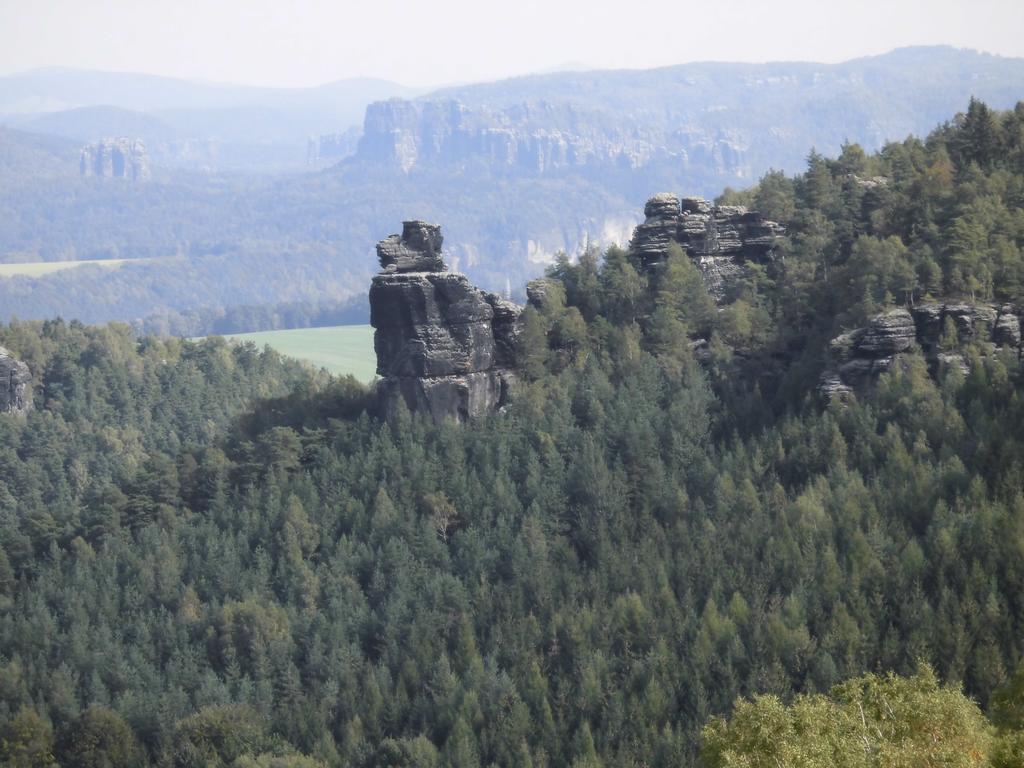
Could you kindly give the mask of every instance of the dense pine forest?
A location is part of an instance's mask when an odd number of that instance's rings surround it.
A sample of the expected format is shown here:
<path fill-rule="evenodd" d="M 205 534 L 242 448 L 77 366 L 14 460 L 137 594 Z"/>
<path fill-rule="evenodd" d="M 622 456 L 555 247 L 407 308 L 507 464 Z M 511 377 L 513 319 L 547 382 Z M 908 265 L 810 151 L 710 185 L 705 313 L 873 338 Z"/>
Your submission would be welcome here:
<path fill-rule="evenodd" d="M 788 227 L 776 260 L 753 269 L 723 309 L 709 298 L 696 267 L 679 249 L 652 275 L 619 248 L 554 264 L 544 301 L 524 310 L 519 390 L 508 409 L 467 425 L 434 425 L 405 413 L 390 425 L 376 417 L 370 390 L 351 379 L 333 379 L 251 346 L 134 336 L 127 326 L 90 327 L 60 321 L 17 323 L 0 328 L 0 343 L 29 365 L 35 378 L 34 412 L 0 418 L 0 760 L 16 766 L 638 766 L 1019 766 L 1024 756 L 1024 456 L 1024 373 L 1016 354 L 950 338 L 969 366 L 934 369 L 917 353 L 845 401 L 825 404 L 815 391 L 830 339 L 884 308 L 937 298 L 1024 304 L 1024 103 L 1004 114 L 973 100 L 966 112 L 922 139 L 909 138 L 870 156 L 851 144 L 832 160 L 811 152 L 804 175 L 767 174 L 753 190 L 724 192 L 721 202 L 748 204 Z M 936 723 L 949 725 L 946 754 L 918 744 Z"/>

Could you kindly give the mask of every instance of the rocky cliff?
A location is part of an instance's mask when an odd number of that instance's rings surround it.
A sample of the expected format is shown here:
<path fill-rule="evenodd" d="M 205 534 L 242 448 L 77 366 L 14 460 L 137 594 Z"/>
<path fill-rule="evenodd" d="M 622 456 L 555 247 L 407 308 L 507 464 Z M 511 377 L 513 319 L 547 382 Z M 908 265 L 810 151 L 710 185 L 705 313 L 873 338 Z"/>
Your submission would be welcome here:
<path fill-rule="evenodd" d="M 407 172 L 414 168 L 484 166 L 494 173 L 535 176 L 584 171 L 618 175 L 664 168 L 706 176 L 737 178 L 751 175 L 743 162 L 745 142 L 726 130 L 696 130 L 676 129 L 668 136 L 662 128 L 620 119 L 603 109 L 585 107 L 568 100 L 527 100 L 513 104 L 468 106 L 457 99 L 410 100 L 394 99 L 369 105 L 356 157 L 361 162 L 395 167 Z"/>
<path fill-rule="evenodd" d="M 14 413 L 29 410 L 32 406 L 31 379 L 30 372 L 26 364 L 14 358 L 6 348 L 0 346 L 0 413 Z"/>
<path fill-rule="evenodd" d="M 664 261 L 669 244 L 673 242 L 680 244 L 700 268 L 709 292 L 720 302 L 728 298 L 731 285 L 742 276 L 746 262 L 766 262 L 772 258 L 777 239 L 784 233 L 782 226 L 740 206 L 715 206 L 701 198 L 680 198 L 670 193 L 661 193 L 651 198 L 645 205 L 645 221 L 636 227 L 629 250 L 647 268 L 653 268 Z"/>
<path fill-rule="evenodd" d="M 516 304 L 473 287 L 463 275 L 448 272 L 440 253 L 443 240 L 439 226 L 419 221 L 406 221 L 401 235 L 392 235 L 377 244 L 377 253 L 383 271 L 373 278 L 369 296 L 378 374 L 382 377 L 378 389 L 383 415 L 392 420 L 401 401 L 410 411 L 428 414 L 436 423 L 448 419 L 463 421 L 500 407 L 508 399 L 520 309 Z"/>
<path fill-rule="evenodd" d="M 316 137 L 309 137 L 307 141 L 307 165 L 326 163 L 335 163 L 354 154 L 358 148 L 359 141 L 362 135 L 361 127 L 353 126 L 344 131 L 326 134 L 322 134 Z"/>
<path fill-rule="evenodd" d="M 108 138 L 86 146 L 81 150 L 80 161 L 80 175 L 127 179 L 133 181 L 140 181 L 150 177 L 149 157 L 144 143 L 140 139 L 120 138 Z"/>
<path fill-rule="evenodd" d="M 752 64 L 694 63 L 648 70 L 561 72 L 450 87 L 419 98 L 373 102 L 365 113 L 359 161 L 408 170 L 430 168 L 485 170 L 488 182 L 493 174 L 559 175 L 572 174 L 638 202 L 653 185 L 666 189 L 686 188 L 705 195 L 717 194 L 724 186 L 751 183 L 772 167 L 792 173 L 804 168 L 808 146 L 828 154 L 837 153 L 845 140 L 872 151 L 894 136 L 921 135 L 963 107 L 972 94 L 996 108 L 1012 108 L 1020 96 L 1022 61 L 945 48 L 914 48 L 837 64 L 793 63 Z"/>
<path fill-rule="evenodd" d="M 906 352 L 920 350 L 934 371 L 952 366 L 967 373 L 967 364 L 963 352 L 964 344 L 977 344 L 987 353 L 1006 346 L 1021 355 L 1020 311 L 1008 305 L 995 305 L 983 303 L 927 303 L 909 309 L 897 308 L 873 316 L 865 326 L 843 334 L 832 340 L 829 353 L 830 366 L 822 376 L 819 390 L 828 399 L 845 397 L 897 363 Z"/>

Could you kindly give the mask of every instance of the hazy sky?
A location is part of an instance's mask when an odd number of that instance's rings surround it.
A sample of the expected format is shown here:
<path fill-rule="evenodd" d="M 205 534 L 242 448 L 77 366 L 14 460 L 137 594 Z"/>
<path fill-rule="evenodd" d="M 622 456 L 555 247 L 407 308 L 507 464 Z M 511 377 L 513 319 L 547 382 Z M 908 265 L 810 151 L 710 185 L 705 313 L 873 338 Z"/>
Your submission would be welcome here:
<path fill-rule="evenodd" d="M 649 67 L 700 60 L 762 61 L 795 59 L 833 62 L 907 45 L 942 43 L 1024 57 L 1024 0 L 626 0 L 618 3 L 607 0 L 406 0 L 0 0 L 0 75 L 47 65 L 142 72 L 241 83 L 290 86 L 315 84 L 355 76 L 374 76 L 419 86 L 492 78 L 554 68 L 571 61 L 595 67 Z"/>

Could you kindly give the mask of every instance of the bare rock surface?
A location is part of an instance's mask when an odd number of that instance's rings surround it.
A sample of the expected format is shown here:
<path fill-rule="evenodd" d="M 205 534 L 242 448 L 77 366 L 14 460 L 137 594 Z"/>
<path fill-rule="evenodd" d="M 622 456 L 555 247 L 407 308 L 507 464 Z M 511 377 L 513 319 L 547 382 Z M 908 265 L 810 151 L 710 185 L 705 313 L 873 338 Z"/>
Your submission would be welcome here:
<path fill-rule="evenodd" d="M 6 348 L 0 346 L 0 413 L 17 413 L 30 410 L 32 406 L 31 384 L 32 378 L 28 367 L 25 363 L 14 358 Z"/>
<path fill-rule="evenodd" d="M 912 316 L 907 310 L 901 308 L 882 313 L 872 317 L 867 326 L 855 334 L 853 353 L 856 357 L 871 359 L 886 359 L 907 351 L 916 344 L 916 331 Z"/>
<path fill-rule="evenodd" d="M 999 308 L 989 304 L 950 303 L 944 304 L 930 303 L 915 307 L 913 313 L 921 346 L 929 353 L 933 353 L 939 348 L 943 335 L 950 326 L 956 331 L 956 343 L 968 343 L 974 341 L 990 342 L 994 340 L 997 323 L 1003 315 L 1008 315 L 1003 325 L 1008 328 L 1015 319 L 1019 329 L 1019 321 L 1015 312 L 1010 306 Z M 1011 346 L 1019 346 L 1019 342 Z"/>
<path fill-rule="evenodd" d="M 401 235 L 393 234 L 378 243 L 376 249 L 383 270 L 387 272 L 442 272 L 447 269 L 441 255 L 443 240 L 439 226 L 420 221 L 405 221 Z"/>
<path fill-rule="evenodd" d="M 905 353 L 919 349 L 934 372 L 952 369 L 969 372 L 962 346 L 972 344 L 989 351 L 1007 347 L 1021 354 L 1020 312 L 1014 306 L 959 302 L 941 303 L 933 302 L 916 306 L 909 310 L 902 308 L 889 310 L 872 317 L 865 326 L 837 336 L 830 344 L 831 366 L 822 374 L 818 391 L 827 400 L 844 398 L 896 364 Z"/>
<path fill-rule="evenodd" d="M 519 319 L 522 312 L 522 307 L 493 293 L 488 293 L 483 297 L 491 306 L 493 314 L 491 328 L 494 341 L 494 366 L 512 369 L 516 364 L 516 351 L 520 332 Z"/>
<path fill-rule="evenodd" d="M 1001 309 L 994 327 L 993 340 L 997 346 L 1006 346 L 1020 348 L 1021 344 L 1021 334 L 1020 319 L 1009 305 L 1004 305 Z"/>
<path fill-rule="evenodd" d="M 664 262 L 669 245 L 674 242 L 681 246 L 700 268 L 709 291 L 719 303 L 726 299 L 732 286 L 741 279 L 748 262 L 762 263 L 772 259 L 778 239 L 785 231 L 781 225 L 741 206 L 716 206 L 700 197 L 681 198 L 671 193 L 660 193 L 649 199 L 645 206 L 645 221 L 636 227 L 629 249 L 649 270 Z"/>
<path fill-rule="evenodd" d="M 424 377 L 476 372 L 489 369 L 494 361 L 493 309 L 481 292 L 472 286 L 464 276 L 451 273 L 380 274 L 373 279 L 370 292 L 371 323 L 375 329 L 375 345 L 379 375 Z"/>
<path fill-rule="evenodd" d="M 447 272 L 441 254 L 442 238 L 439 226 L 419 221 L 404 222 L 402 235 L 392 235 L 377 244 L 377 253 L 384 271 L 373 278 L 370 290 L 371 325 L 376 329 L 374 341 L 378 373 L 383 377 L 378 389 L 384 415 L 392 420 L 402 401 L 411 412 L 428 414 L 436 422 L 451 418 L 462 421 L 499 408 L 507 399 L 513 373 L 520 307 L 494 294 L 485 293 L 471 284 L 464 275 Z"/>
<path fill-rule="evenodd" d="M 96 143 L 85 146 L 80 153 L 80 176 L 90 176 L 125 179 L 133 181 L 141 181 L 149 178 L 151 174 L 147 150 L 142 140 L 122 137 L 103 139 Z"/>

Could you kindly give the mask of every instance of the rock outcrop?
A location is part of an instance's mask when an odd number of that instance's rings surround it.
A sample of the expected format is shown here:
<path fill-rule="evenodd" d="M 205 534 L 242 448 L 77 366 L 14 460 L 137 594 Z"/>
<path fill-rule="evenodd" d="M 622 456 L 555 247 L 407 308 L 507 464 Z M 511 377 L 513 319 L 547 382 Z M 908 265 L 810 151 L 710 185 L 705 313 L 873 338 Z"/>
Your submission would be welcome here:
<path fill-rule="evenodd" d="M 920 350 L 934 372 L 942 368 L 955 367 L 966 373 L 969 368 L 962 352 L 964 344 L 973 343 L 990 352 L 1002 347 L 1010 348 L 1021 354 L 1020 312 L 1009 305 L 950 303 L 921 304 L 909 310 L 902 308 L 889 310 L 872 317 L 865 326 L 836 337 L 830 344 L 830 366 L 821 377 L 818 391 L 828 400 L 845 397 L 897 363 L 902 355 L 913 350 Z"/>
<path fill-rule="evenodd" d="M 140 139 L 122 138 L 108 138 L 82 148 L 80 156 L 80 175 L 125 179 L 133 181 L 140 181 L 150 177 L 149 157 L 145 145 Z"/>
<path fill-rule="evenodd" d="M 1021 330 L 1020 317 L 1015 313 L 1010 305 L 1002 305 L 993 330 L 993 342 L 998 346 L 1006 346 L 1021 349 Z"/>
<path fill-rule="evenodd" d="M 336 163 L 355 154 L 362 135 L 362 126 L 352 126 L 344 131 L 311 136 L 307 140 L 307 164 Z"/>
<path fill-rule="evenodd" d="M 894 309 L 871 318 L 866 326 L 844 334 L 832 340 L 829 351 L 833 366 L 822 375 L 818 390 L 829 400 L 845 396 L 879 374 L 890 369 L 901 354 L 916 347 L 916 333 L 913 316 L 905 309 Z"/>
<path fill-rule="evenodd" d="M 13 357 L 6 348 L 0 346 L 0 413 L 15 413 L 27 411 L 32 408 L 31 375 L 27 365 Z"/>
<path fill-rule="evenodd" d="M 743 276 L 746 262 L 762 263 L 771 260 L 778 239 L 785 231 L 781 225 L 741 206 L 715 206 L 701 198 L 680 198 L 670 193 L 661 193 L 651 198 L 645 205 L 645 221 L 636 227 L 629 249 L 647 269 L 652 269 L 664 261 L 669 245 L 674 242 L 682 246 L 700 268 L 709 292 L 720 303 L 727 298 L 732 285 Z"/>
<path fill-rule="evenodd" d="M 402 235 L 391 235 L 376 245 L 382 272 L 373 278 L 370 290 L 371 323 L 374 327 L 381 408 L 385 416 L 392 420 L 401 401 L 410 411 L 429 414 L 436 423 L 446 419 L 464 421 L 504 405 L 511 384 L 520 306 L 475 288 L 464 275 L 448 272 L 441 255 L 442 239 L 439 226 L 419 221 L 404 221 Z"/>

